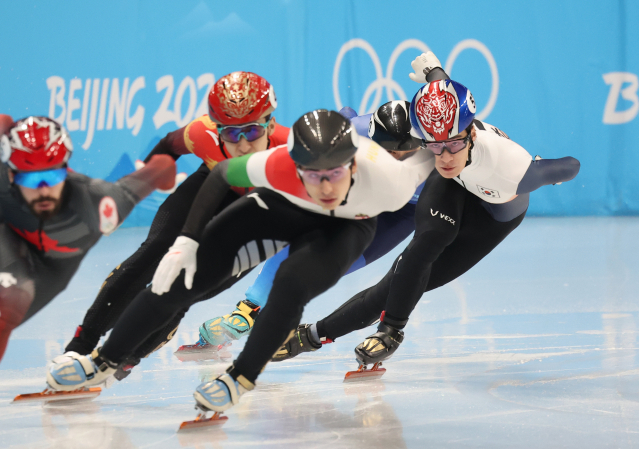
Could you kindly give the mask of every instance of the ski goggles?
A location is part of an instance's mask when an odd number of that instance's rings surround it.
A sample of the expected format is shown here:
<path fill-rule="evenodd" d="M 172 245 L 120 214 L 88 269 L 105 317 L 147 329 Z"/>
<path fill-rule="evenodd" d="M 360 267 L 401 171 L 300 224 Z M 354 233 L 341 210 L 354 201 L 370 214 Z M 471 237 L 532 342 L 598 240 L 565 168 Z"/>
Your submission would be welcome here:
<path fill-rule="evenodd" d="M 298 173 L 305 183 L 313 185 L 320 185 L 324 179 L 331 183 L 337 182 L 345 177 L 349 173 L 352 162 L 349 162 L 348 164 L 331 169 L 325 170 L 304 170 L 297 168 Z"/>
<path fill-rule="evenodd" d="M 451 154 L 455 154 L 461 151 L 466 147 L 468 143 L 471 138 L 470 132 L 465 138 L 461 139 L 450 140 L 435 142 L 428 142 L 422 141 L 422 147 L 430 150 L 436 155 L 441 155 L 446 148 Z"/>
<path fill-rule="evenodd" d="M 218 126 L 218 132 L 221 139 L 230 143 L 238 143 L 243 136 L 248 142 L 254 141 L 265 135 L 266 129 L 269 125 L 269 121 L 263 124 L 257 123 L 249 124 L 237 127 L 227 126 Z"/>
<path fill-rule="evenodd" d="M 42 187 L 52 187 L 66 180 L 67 174 L 67 168 L 60 168 L 57 169 L 41 171 L 25 172 L 16 172 L 14 176 L 14 183 L 27 188 L 36 189 Z"/>

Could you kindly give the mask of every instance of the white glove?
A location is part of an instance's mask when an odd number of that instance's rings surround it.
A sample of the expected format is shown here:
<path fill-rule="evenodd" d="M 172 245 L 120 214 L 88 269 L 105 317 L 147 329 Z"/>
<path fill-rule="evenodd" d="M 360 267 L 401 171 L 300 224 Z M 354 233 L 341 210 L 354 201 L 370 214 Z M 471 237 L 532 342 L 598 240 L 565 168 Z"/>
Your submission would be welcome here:
<path fill-rule="evenodd" d="M 157 189 L 158 192 L 166 194 L 171 194 L 177 189 L 178 185 L 182 183 L 188 176 L 185 172 L 176 173 L 176 177 L 174 187 L 168 190 Z M 134 164 L 136 171 L 142 169 L 146 164 L 140 160 L 136 160 Z"/>
<path fill-rule="evenodd" d="M 426 77 L 429 72 L 435 68 L 442 68 L 441 63 L 431 50 L 426 53 L 423 53 L 411 62 L 411 66 L 415 72 L 409 74 L 410 79 L 415 82 L 422 84 L 427 83 Z"/>
<path fill-rule="evenodd" d="M 175 241 L 161 261 L 154 275 L 152 282 L 152 292 L 158 295 L 162 295 L 170 290 L 173 283 L 183 268 L 185 271 L 185 287 L 190 290 L 192 287 L 194 274 L 196 273 L 197 267 L 196 256 L 199 243 L 185 236 L 179 236 Z"/>

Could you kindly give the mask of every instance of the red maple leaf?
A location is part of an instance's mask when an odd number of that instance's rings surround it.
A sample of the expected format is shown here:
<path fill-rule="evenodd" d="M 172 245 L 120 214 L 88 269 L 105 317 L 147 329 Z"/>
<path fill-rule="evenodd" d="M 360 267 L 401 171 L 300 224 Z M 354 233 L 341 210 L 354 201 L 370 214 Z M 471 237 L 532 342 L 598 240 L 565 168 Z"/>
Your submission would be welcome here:
<path fill-rule="evenodd" d="M 103 211 L 103 213 L 106 218 L 110 218 L 112 214 L 114 209 L 113 208 L 110 204 L 107 203 L 104 208 Z"/>
<path fill-rule="evenodd" d="M 58 241 L 51 238 L 43 231 L 41 231 L 41 238 L 37 230 L 32 232 L 25 230 L 20 230 L 12 226 L 10 227 L 23 238 L 34 245 L 40 250 L 44 250 L 45 252 L 54 251 L 65 253 L 70 253 L 79 251 L 79 248 L 71 248 L 63 246 L 58 246 Z"/>

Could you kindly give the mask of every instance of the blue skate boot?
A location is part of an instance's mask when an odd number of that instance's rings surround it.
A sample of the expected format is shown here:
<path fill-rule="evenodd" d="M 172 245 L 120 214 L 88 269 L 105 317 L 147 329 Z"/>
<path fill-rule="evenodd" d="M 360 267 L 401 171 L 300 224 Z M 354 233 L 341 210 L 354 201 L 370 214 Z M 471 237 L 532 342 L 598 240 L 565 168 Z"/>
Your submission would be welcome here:
<path fill-rule="evenodd" d="M 203 383 L 197 387 L 194 396 L 197 407 L 204 411 L 222 412 L 230 408 L 238 403 L 241 396 L 254 388 L 254 384 L 241 375 L 235 380 L 230 374 L 235 367 L 231 366 L 226 373 L 219 376 L 213 381 Z"/>
<path fill-rule="evenodd" d="M 100 385 L 108 381 L 117 370 L 118 365 L 102 357 L 98 354 L 98 350 L 94 350 L 92 354 L 85 356 L 71 351 L 55 359 L 47 374 L 47 383 L 50 388 L 57 391 L 71 391 L 87 387 Z"/>
<path fill-rule="evenodd" d="M 255 319 L 259 313 L 260 307 L 245 299 L 238 303 L 235 310 L 230 314 L 214 318 L 202 324 L 199 329 L 201 338 L 212 345 L 222 345 L 231 341 L 237 340 L 249 334 L 254 324 Z"/>

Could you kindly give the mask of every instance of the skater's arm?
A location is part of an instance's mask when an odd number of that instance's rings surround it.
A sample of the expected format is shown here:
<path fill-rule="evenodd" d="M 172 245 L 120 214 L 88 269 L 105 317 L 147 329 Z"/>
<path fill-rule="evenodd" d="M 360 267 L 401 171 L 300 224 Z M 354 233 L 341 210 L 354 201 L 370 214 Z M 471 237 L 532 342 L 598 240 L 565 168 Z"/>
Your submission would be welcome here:
<path fill-rule="evenodd" d="M 176 168 L 175 161 L 171 159 L 168 155 L 157 155 L 152 158 L 144 167 L 118 180 L 115 184 L 129 191 L 136 199 L 136 203 L 142 200 L 156 189 L 165 190 L 171 189 L 174 185 L 176 177 Z"/>
<path fill-rule="evenodd" d="M 206 225 L 213 217 L 231 186 L 238 187 L 254 187 L 248 177 L 246 169 L 246 164 L 251 155 L 225 160 L 217 164 L 211 171 L 196 196 L 182 231 L 181 235 L 191 238 L 193 240 L 198 241 Z"/>
<path fill-rule="evenodd" d="M 122 178 L 114 183 L 110 183 L 99 179 L 91 179 L 88 186 L 90 193 L 100 210 L 101 222 L 100 228 L 104 234 L 108 234 L 121 224 L 132 210 L 134 206 L 156 189 L 164 189 L 171 188 L 175 182 L 176 170 L 175 163 L 168 155 L 158 155 L 142 168 Z M 111 214 L 113 206 L 117 207 L 117 214 Z"/>
<path fill-rule="evenodd" d="M 519 184 L 516 192 L 518 195 L 531 192 L 545 185 L 555 184 L 571 180 L 578 174 L 580 168 L 580 164 L 578 160 L 572 157 L 565 157 L 558 159 L 547 159 L 533 160 Z"/>
<path fill-rule="evenodd" d="M 185 144 L 184 137 L 184 133 L 187 127 L 184 127 L 169 133 L 157 143 L 144 160 L 145 165 L 156 155 L 167 155 L 176 160 L 182 155 L 189 154 L 190 152 Z"/>

